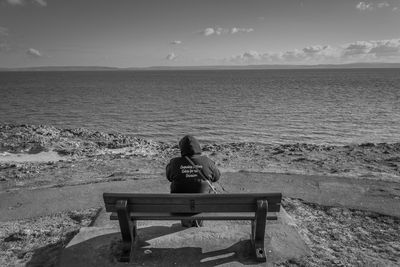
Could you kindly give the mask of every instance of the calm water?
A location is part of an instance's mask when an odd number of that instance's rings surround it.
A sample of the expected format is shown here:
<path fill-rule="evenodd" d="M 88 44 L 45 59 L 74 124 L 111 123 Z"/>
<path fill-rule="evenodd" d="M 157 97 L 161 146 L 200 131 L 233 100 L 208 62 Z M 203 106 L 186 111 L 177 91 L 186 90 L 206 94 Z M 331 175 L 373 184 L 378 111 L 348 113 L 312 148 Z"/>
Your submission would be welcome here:
<path fill-rule="evenodd" d="M 236 70 L 202 71 L 141 71 L 67 72 L 0 72 L 0 123 L 47 124 L 66 128 L 85 127 L 110 132 L 115 131 L 163 141 L 177 141 L 184 133 L 192 133 L 203 141 L 218 142 L 244 142 L 248 141 L 268 143 L 294 143 L 301 142 L 323 144 L 340 144 L 370 142 L 400 142 L 400 69 L 357 69 L 353 70 Z"/>

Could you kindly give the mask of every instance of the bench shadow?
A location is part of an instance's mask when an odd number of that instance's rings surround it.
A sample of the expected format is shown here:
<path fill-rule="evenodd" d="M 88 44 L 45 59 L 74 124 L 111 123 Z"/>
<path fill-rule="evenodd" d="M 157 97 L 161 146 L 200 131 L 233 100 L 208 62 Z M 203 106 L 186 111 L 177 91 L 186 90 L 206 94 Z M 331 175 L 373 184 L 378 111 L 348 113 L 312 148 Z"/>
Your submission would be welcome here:
<path fill-rule="evenodd" d="M 167 226 L 151 226 L 138 229 L 138 234 L 139 240 L 136 242 L 130 264 L 117 262 L 120 247 L 122 244 L 120 233 L 114 232 L 93 237 L 64 249 L 59 262 L 59 266 L 153 266 L 200 266 L 205 267 L 236 262 L 246 265 L 252 265 L 257 264 L 252 255 L 250 240 L 243 240 L 222 249 L 212 251 L 204 252 L 205 248 L 198 246 L 191 246 L 179 247 L 179 238 L 170 241 L 176 246 L 157 248 L 152 247 L 148 241 L 164 236 L 182 231 L 187 229 L 180 226 L 180 224 L 175 224 L 169 227 Z"/>
<path fill-rule="evenodd" d="M 57 243 L 48 244 L 48 245 L 35 249 L 31 259 L 27 262 L 25 266 L 30 267 L 50 267 L 57 266 L 59 260 L 65 244 L 69 242 L 77 233 L 77 231 L 72 231 L 66 234 L 65 240 L 58 241 Z"/>
<path fill-rule="evenodd" d="M 250 240 L 243 240 L 245 241 L 240 241 L 227 248 L 208 252 L 203 252 L 203 248 L 199 247 L 166 248 L 136 248 L 131 263 L 134 266 L 195 266 L 208 267 L 237 262 L 246 265 L 253 265 L 258 263 L 251 259 L 252 255 L 250 249 Z M 151 251 L 151 254 L 146 254 L 146 250 Z"/>

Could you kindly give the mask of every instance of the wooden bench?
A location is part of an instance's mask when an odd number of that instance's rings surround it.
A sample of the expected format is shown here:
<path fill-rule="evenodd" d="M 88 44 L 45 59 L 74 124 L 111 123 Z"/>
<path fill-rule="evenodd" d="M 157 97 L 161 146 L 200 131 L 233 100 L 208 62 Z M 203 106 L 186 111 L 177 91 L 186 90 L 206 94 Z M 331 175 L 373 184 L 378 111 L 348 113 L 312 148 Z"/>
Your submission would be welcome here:
<path fill-rule="evenodd" d="M 252 221 L 251 226 L 251 236 L 252 248 L 258 261 L 266 261 L 266 255 L 264 247 L 264 241 L 266 220 L 276 220 L 277 218 L 275 213 L 280 211 L 281 193 L 230 194 L 148 194 L 126 193 L 103 193 L 106 211 L 111 213 L 110 220 L 119 220 L 120 229 L 125 248 L 119 261 L 130 261 L 130 255 L 137 237 L 137 231 L 136 220 L 143 220 L 248 220 Z"/>

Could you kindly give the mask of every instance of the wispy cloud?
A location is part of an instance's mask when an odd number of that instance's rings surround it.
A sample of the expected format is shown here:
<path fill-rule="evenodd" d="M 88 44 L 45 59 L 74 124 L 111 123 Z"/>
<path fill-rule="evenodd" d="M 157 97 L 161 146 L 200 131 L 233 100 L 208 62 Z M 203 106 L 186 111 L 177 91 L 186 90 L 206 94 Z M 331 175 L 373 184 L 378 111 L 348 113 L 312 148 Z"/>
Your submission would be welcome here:
<path fill-rule="evenodd" d="M 359 2 L 356 6 L 356 8 L 363 11 L 368 10 L 373 10 L 374 8 L 372 3 L 363 2 Z"/>
<path fill-rule="evenodd" d="M 24 0 L 6 0 L 9 4 L 14 5 L 23 5 L 24 4 Z"/>
<path fill-rule="evenodd" d="M 44 0 L 34 0 L 34 2 L 35 2 L 41 6 L 45 7 L 46 5 L 47 7 L 47 2 Z"/>
<path fill-rule="evenodd" d="M 177 54 L 176 56 L 175 53 L 172 52 L 166 56 L 166 59 L 170 61 L 172 61 L 176 59 L 177 58 Z"/>
<path fill-rule="evenodd" d="M 345 57 L 351 57 L 367 55 L 371 55 L 376 58 L 396 56 L 400 56 L 400 39 L 393 39 L 389 40 L 382 40 L 362 41 L 358 41 L 344 46 L 342 55 Z"/>
<path fill-rule="evenodd" d="M 0 41 L 0 52 L 5 52 L 10 50 L 10 46 L 5 42 Z"/>
<path fill-rule="evenodd" d="M 389 40 L 382 40 L 360 41 L 350 43 L 339 46 L 319 45 L 305 47 L 301 49 L 296 49 L 288 51 L 272 53 L 270 52 L 260 53 L 256 51 L 247 51 L 242 54 L 223 59 L 223 63 L 236 64 L 314 64 L 335 63 L 358 62 L 374 62 L 379 61 L 398 62 L 400 59 L 400 39 L 391 39 Z"/>
<path fill-rule="evenodd" d="M 41 57 L 44 55 L 36 49 L 32 48 L 29 48 L 26 52 L 26 54 L 32 57 L 37 58 Z"/>
<path fill-rule="evenodd" d="M 390 6 L 389 3 L 385 2 L 381 2 L 377 4 L 377 7 L 380 8 L 389 7 Z"/>
<path fill-rule="evenodd" d="M 249 33 L 254 31 L 254 29 L 252 28 L 240 28 L 234 27 L 230 29 L 230 33 L 232 34 L 241 33 Z"/>
<path fill-rule="evenodd" d="M 395 11 L 399 8 L 395 7 L 391 8 L 391 4 L 385 1 L 381 2 L 374 3 L 372 2 L 367 2 L 361 1 L 363 2 L 359 2 L 356 6 L 357 9 L 363 11 L 370 11 L 375 9 L 379 9 L 386 8 L 390 9 L 390 8 L 394 11 Z"/>
<path fill-rule="evenodd" d="M 227 30 L 219 27 L 215 28 L 214 28 L 208 27 L 210 28 L 205 28 L 205 29 L 200 31 L 201 34 L 205 36 L 218 35 L 220 35 L 224 32 L 222 31 L 226 31 L 228 32 Z"/>
<path fill-rule="evenodd" d="M 253 32 L 255 30 L 252 28 L 246 28 L 234 27 L 230 28 L 214 27 L 210 27 L 202 30 L 199 33 L 205 36 L 217 35 L 228 34 L 247 33 Z"/>
<path fill-rule="evenodd" d="M 170 44 L 177 45 L 182 44 L 182 41 L 178 40 L 173 40 L 175 41 L 171 41 Z"/>
<path fill-rule="evenodd" d="M 15 5 L 15 6 L 19 5 L 23 5 L 26 4 L 27 0 L 6 0 L 6 2 L 7 2 L 11 5 Z M 44 7 L 48 5 L 47 4 L 46 0 L 31 0 L 31 2 L 32 2 L 39 5 L 40 6 Z"/>
<path fill-rule="evenodd" d="M 8 34 L 8 29 L 4 27 L 0 26 L 0 37 L 3 36 L 7 36 Z"/>

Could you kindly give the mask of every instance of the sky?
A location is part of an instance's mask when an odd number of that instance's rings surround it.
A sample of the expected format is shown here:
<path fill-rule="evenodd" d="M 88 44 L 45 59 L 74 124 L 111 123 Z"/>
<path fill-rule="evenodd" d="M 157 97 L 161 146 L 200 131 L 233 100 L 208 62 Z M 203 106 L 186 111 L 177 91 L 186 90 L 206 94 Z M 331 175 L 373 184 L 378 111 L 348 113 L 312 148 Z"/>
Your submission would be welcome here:
<path fill-rule="evenodd" d="M 342 0 L 161 0 L 0 0 L 0 67 L 67 66 L 99 66 L 122 67 L 231 65 L 268 64 L 336 64 L 356 62 L 393 62 L 400 63 L 400 0 L 374 1 Z"/>

